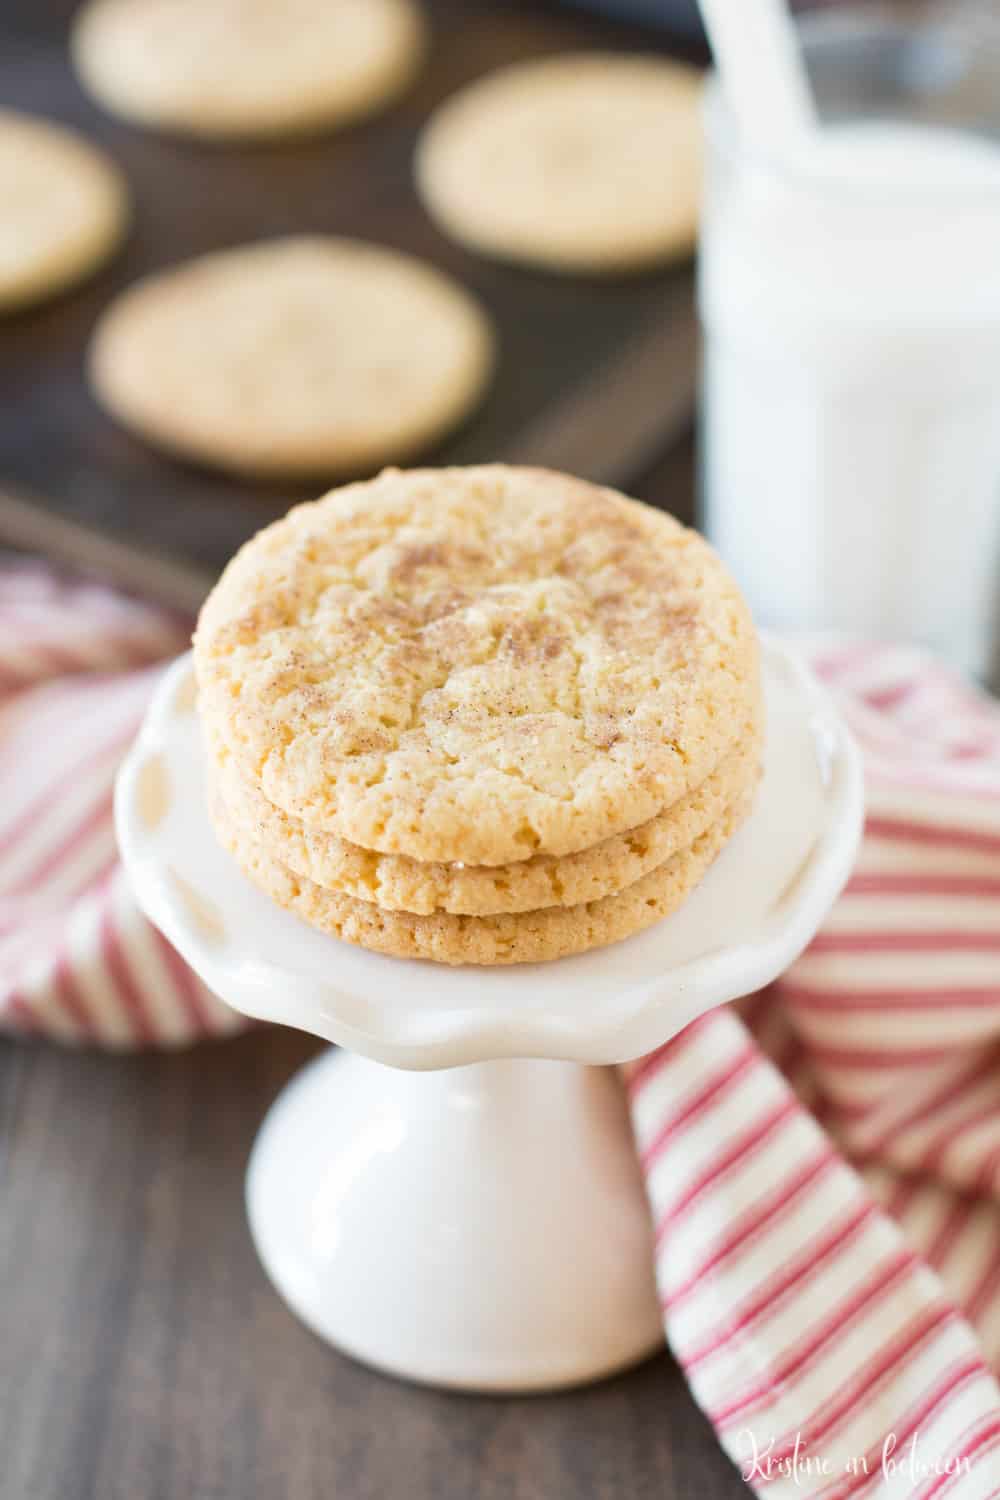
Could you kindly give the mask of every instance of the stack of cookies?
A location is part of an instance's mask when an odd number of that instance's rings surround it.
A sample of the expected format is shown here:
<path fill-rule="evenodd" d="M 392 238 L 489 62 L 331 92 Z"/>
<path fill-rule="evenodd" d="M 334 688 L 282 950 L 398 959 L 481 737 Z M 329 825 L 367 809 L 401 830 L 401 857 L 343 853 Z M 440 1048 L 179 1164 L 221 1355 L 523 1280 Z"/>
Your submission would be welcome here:
<path fill-rule="evenodd" d="M 244 872 L 279 904 L 335 936 L 391 955 L 487 965 L 542 961 L 623 939 L 666 916 L 693 890 L 748 811 L 759 776 L 762 727 L 757 639 L 740 592 L 706 542 L 665 514 L 588 483 L 549 471 L 497 466 L 385 473 L 295 509 L 249 542 L 231 562 L 203 608 L 194 644 L 200 707 L 208 750 L 211 817 L 216 831 Z"/>

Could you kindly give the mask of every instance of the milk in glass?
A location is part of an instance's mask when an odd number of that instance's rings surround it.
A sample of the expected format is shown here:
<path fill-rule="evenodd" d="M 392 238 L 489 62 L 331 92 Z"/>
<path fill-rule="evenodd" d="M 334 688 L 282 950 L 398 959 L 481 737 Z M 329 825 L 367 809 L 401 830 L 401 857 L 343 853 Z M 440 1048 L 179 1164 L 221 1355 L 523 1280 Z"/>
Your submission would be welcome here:
<path fill-rule="evenodd" d="M 827 126 L 807 160 L 755 160 L 729 146 L 718 102 L 709 106 L 711 156 L 700 265 L 700 301 L 705 334 L 702 448 L 703 525 L 742 583 L 760 622 L 788 629 L 836 629 L 928 644 L 978 676 L 988 673 L 994 648 L 1000 549 L 1000 145 L 959 129 L 885 121 Z"/>

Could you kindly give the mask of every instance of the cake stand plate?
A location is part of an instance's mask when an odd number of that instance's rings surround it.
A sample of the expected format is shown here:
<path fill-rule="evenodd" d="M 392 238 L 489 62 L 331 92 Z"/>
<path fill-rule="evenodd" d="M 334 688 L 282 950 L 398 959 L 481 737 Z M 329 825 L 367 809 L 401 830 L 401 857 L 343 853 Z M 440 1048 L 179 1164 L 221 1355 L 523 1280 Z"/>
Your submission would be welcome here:
<path fill-rule="evenodd" d="M 489 969 L 386 958 L 323 935 L 277 907 L 247 880 L 212 835 L 205 808 L 204 764 L 190 659 L 179 660 L 164 676 L 117 782 L 116 821 L 122 853 L 141 906 L 211 989 L 244 1014 L 308 1030 L 347 1049 L 315 1060 L 278 1096 L 255 1143 L 246 1180 L 250 1226 L 264 1266 L 287 1302 L 315 1331 L 350 1354 L 400 1376 L 471 1389 L 530 1390 L 580 1383 L 610 1373 L 660 1346 L 663 1331 L 654 1287 L 651 1231 L 618 1077 L 606 1066 L 649 1052 L 713 1006 L 755 991 L 778 976 L 805 947 L 848 878 L 860 837 L 864 796 L 858 753 L 826 694 L 785 646 L 769 641 L 764 652 L 768 723 L 764 776 L 753 814 L 682 908 L 651 930 L 608 948 L 552 963 Z"/>

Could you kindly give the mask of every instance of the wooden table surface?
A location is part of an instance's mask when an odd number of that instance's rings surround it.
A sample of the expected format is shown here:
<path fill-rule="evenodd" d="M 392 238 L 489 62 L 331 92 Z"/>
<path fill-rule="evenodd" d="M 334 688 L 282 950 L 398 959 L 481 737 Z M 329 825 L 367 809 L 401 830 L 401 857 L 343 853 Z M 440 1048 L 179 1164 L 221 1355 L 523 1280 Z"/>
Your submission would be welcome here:
<path fill-rule="evenodd" d="M 666 1354 L 599 1386 L 559 1395 L 500 1399 L 447 1394 L 405 1385 L 368 1371 L 320 1342 L 289 1314 L 257 1264 L 243 1213 L 242 1176 L 253 1135 L 272 1097 L 320 1044 L 298 1033 L 262 1028 L 240 1038 L 175 1054 L 115 1055 L 67 1051 L 36 1042 L 0 1042 L 0 1494 L 7 1500 L 469 1500 L 734 1500 L 747 1493 Z"/>

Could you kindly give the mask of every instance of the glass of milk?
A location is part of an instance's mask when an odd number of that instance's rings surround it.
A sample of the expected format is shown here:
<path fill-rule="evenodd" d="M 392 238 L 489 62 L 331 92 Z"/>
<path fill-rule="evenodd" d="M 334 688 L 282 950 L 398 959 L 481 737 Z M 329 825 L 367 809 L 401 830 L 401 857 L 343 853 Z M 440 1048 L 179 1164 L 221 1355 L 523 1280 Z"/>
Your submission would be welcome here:
<path fill-rule="evenodd" d="M 974 6 L 957 4 L 837 12 L 802 25 L 803 43 L 824 126 L 818 147 L 805 158 L 770 159 L 745 150 L 716 88 L 706 100 L 709 155 L 699 275 L 705 341 L 701 439 L 702 525 L 742 581 L 759 621 L 786 630 L 833 630 L 928 644 L 977 677 L 989 677 L 997 666 L 1000 575 L 1000 28 L 993 56 L 976 33 Z"/>

